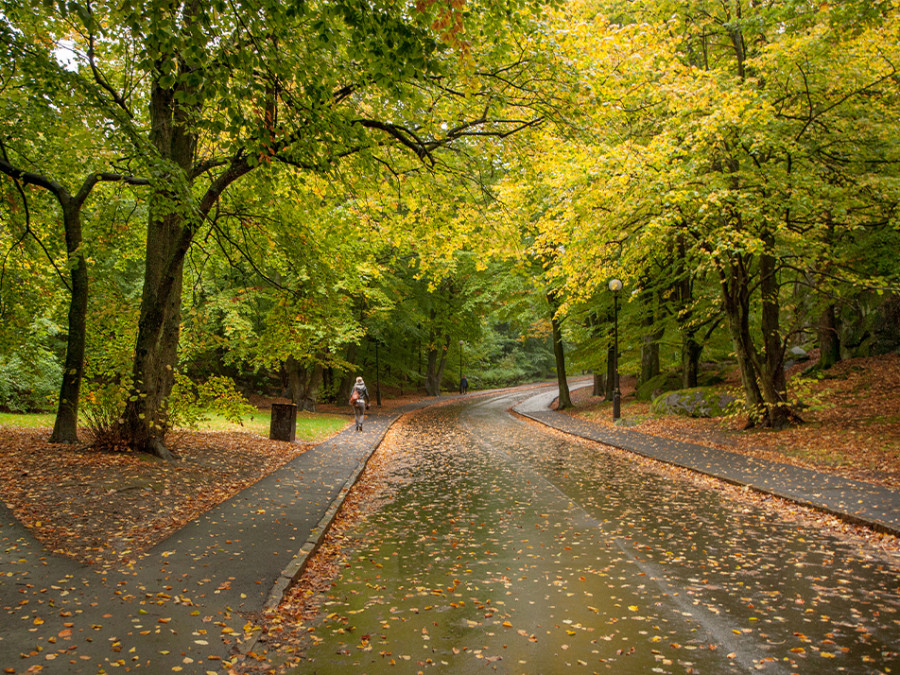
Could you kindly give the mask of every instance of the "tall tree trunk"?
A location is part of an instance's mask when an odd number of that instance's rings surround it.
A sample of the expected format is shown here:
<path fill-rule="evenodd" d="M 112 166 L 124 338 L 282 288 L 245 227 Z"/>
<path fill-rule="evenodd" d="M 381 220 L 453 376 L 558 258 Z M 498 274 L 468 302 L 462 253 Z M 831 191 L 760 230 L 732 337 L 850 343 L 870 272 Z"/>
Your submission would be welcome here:
<path fill-rule="evenodd" d="M 653 304 L 645 306 L 643 316 L 644 333 L 641 340 L 641 367 L 639 380 L 642 385 L 660 374 L 659 343 L 663 336 L 664 332 L 662 328 L 653 329 L 657 318 L 655 308 Z"/>
<path fill-rule="evenodd" d="M 176 89 L 162 87 L 158 79 L 151 84 L 150 103 L 150 140 L 162 160 L 158 165 L 169 172 L 165 180 L 160 180 L 151 198 L 146 245 L 145 275 L 132 374 L 133 394 L 126 405 L 121 426 L 122 437 L 132 449 L 171 459 L 173 454 L 165 447 L 164 439 L 168 426 L 166 405 L 174 380 L 180 331 L 182 290 L 184 261 L 196 231 L 225 189 L 252 169 L 247 157 L 239 151 L 213 180 L 198 202 L 193 195 L 191 185 L 198 138 L 193 118 L 200 106 L 177 102 L 176 95 L 181 93 L 189 101 L 195 92 L 192 86 L 183 84 Z M 199 9 L 199 1 L 194 0 L 184 8 L 188 23 Z M 179 60 L 179 67 L 183 73 L 190 69 Z"/>
<path fill-rule="evenodd" d="M 774 233 L 765 233 L 764 238 L 765 250 L 760 256 L 760 288 L 762 299 L 762 315 L 761 324 L 763 336 L 764 360 L 761 375 L 761 388 L 766 405 L 768 425 L 774 428 L 781 428 L 798 419 L 788 404 L 787 388 L 784 366 L 785 344 L 781 336 L 779 288 L 777 273 L 777 263 L 774 253 Z"/>
<path fill-rule="evenodd" d="M 840 350 L 841 346 L 836 313 L 836 308 L 834 304 L 829 304 L 823 311 L 820 317 L 818 325 L 818 334 L 820 353 L 818 364 L 821 369 L 827 370 L 841 360 Z"/>
<path fill-rule="evenodd" d="M 297 360 L 291 356 L 283 363 L 287 374 L 288 386 L 292 402 L 300 409 L 310 412 L 316 412 L 316 406 L 317 392 L 321 384 L 323 370 L 320 364 L 315 365 L 310 368 L 302 367 Z"/>
<path fill-rule="evenodd" d="M 692 330 L 684 330 L 681 353 L 681 362 L 682 386 L 685 388 L 693 388 L 698 386 L 700 357 L 702 353 L 702 347 L 695 339 L 696 331 Z"/>
<path fill-rule="evenodd" d="M 86 261 L 82 250 L 81 202 L 67 198 L 61 200 L 62 206 L 68 259 L 70 272 L 71 290 L 68 319 L 67 341 L 63 375 L 54 427 L 49 440 L 53 443 L 78 443 L 77 431 L 80 390 L 83 378 L 89 291 L 89 279 Z"/>
<path fill-rule="evenodd" d="M 561 332 L 561 325 L 557 315 L 557 304 L 555 298 L 555 294 L 551 292 L 546 296 L 550 305 L 550 318 L 552 330 L 552 336 L 559 392 L 557 409 L 561 410 L 573 407 L 567 381 L 565 358 L 564 349 Z"/>
<path fill-rule="evenodd" d="M 750 328 L 750 292 L 747 262 L 742 256 L 736 256 L 719 268 L 725 311 L 740 370 L 743 387 L 749 410 L 748 427 L 761 425 L 779 428 L 799 419 L 787 404 L 786 382 L 783 368 L 784 346 L 780 333 L 779 322 L 780 309 L 775 257 L 771 254 L 772 242 L 771 236 L 765 242 L 767 249 L 760 257 L 760 288 L 762 299 L 762 316 L 761 323 L 764 353 L 760 355 L 753 343 Z"/>
<path fill-rule="evenodd" d="M 750 312 L 749 305 L 750 294 L 749 281 L 744 260 L 740 255 L 735 257 L 719 266 L 720 283 L 727 322 L 739 367 L 743 389 L 749 414 L 748 426 L 756 426 L 764 414 L 763 399 L 757 381 L 757 373 L 754 361 L 754 347 L 749 325 Z"/>
<path fill-rule="evenodd" d="M 130 399 L 123 414 L 122 433 L 131 448 L 171 460 L 172 455 L 163 442 L 168 429 L 167 400 L 173 384 L 180 330 L 183 257 L 173 265 L 162 251 L 171 248 L 172 234 L 181 228 L 181 218 L 169 216 L 148 225 L 147 259 L 145 269 L 144 286 L 132 374 L 132 383 L 135 393 Z"/>
<path fill-rule="evenodd" d="M 426 394 L 430 396 L 440 396 L 440 387 L 446 363 L 446 359 L 449 348 L 449 336 L 445 337 L 443 346 L 436 343 L 439 339 L 432 333 L 432 339 L 427 354 L 427 360 L 425 378 L 425 384 Z"/>
<path fill-rule="evenodd" d="M 693 325 L 694 317 L 693 276 L 689 269 L 684 235 L 680 234 L 678 238 L 677 247 L 678 254 L 677 263 L 680 279 L 677 285 L 677 289 L 679 305 L 678 322 L 681 327 L 682 338 L 681 355 L 681 379 L 683 388 L 693 388 L 698 386 L 699 362 L 703 347 L 696 341 L 697 328 Z"/>
<path fill-rule="evenodd" d="M 160 86 L 158 79 L 151 85 L 150 108 L 150 140 L 172 172 L 169 180 L 177 185 L 170 192 L 160 185 L 153 194 L 147 232 L 144 282 L 132 376 L 134 393 L 130 398 L 123 416 L 122 433 L 131 448 L 169 459 L 173 456 L 163 443 L 168 426 L 166 403 L 173 384 L 180 330 L 184 257 L 190 244 L 192 229 L 189 219 L 198 215 L 189 191 L 190 174 L 198 141 L 186 110 L 176 103 L 176 90 Z"/>

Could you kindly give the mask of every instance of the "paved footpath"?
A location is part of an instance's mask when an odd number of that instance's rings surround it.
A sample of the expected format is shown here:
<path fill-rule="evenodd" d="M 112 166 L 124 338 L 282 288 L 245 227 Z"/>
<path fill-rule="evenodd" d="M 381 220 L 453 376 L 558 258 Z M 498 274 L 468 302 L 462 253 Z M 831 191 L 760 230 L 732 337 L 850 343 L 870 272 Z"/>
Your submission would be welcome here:
<path fill-rule="evenodd" d="M 835 475 L 782 463 L 753 458 L 734 452 L 648 435 L 636 431 L 597 424 L 549 409 L 558 392 L 551 392 L 532 397 L 514 408 L 524 416 L 561 431 L 635 453 L 667 463 L 697 471 L 732 483 L 777 496 L 835 515 L 847 521 L 868 526 L 877 530 L 900 536 L 900 490 L 840 477 Z"/>

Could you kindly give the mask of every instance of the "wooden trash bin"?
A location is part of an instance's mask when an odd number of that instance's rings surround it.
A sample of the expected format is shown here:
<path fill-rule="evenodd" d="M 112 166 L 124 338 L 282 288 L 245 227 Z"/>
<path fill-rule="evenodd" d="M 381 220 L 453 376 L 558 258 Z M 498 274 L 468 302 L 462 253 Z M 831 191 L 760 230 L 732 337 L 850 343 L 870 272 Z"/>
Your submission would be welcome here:
<path fill-rule="evenodd" d="M 274 440 L 294 442 L 296 433 L 296 422 L 297 406 L 294 404 L 272 404 L 271 412 L 270 439 Z"/>

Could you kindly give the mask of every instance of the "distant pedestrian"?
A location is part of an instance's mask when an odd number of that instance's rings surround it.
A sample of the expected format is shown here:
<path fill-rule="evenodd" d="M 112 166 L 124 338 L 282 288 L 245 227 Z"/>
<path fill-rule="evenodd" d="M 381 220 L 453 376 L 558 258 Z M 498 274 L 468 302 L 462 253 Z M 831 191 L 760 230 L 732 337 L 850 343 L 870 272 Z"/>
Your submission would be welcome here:
<path fill-rule="evenodd" d="M 461 379 L 460 386 L 460 393 L 463 394 L 467 393 L 468 387 L 468 382 L 467 378 L 464 374 Z"/>
<path fill-rule="evenodd" d="M 365 411 L 369 406 L 369 395 L 365 384 L 362 377 L 357 377 L 356 382 L 352 390 L 350 400 L 350 405 L 354 408 L 356 423 L 356 431 L 362 431 L 363 427 L 363 423 L 365 416 Z"/>

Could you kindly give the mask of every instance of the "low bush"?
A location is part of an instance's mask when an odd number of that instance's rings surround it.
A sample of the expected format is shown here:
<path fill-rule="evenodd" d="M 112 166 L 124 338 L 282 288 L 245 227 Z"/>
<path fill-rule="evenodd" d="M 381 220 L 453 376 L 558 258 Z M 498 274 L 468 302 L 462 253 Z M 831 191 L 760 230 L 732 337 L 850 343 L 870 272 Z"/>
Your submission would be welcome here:
<path fill-rule="evenodd" d="M 0 355 L 0 408 L 10 412 L 39 412 L 51 410 L 58 395 L 62 376 L 62 366 L 52 353 L 43 349 L 31 350 L 27 356 L 19 353 Z"/>

